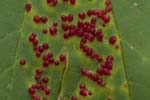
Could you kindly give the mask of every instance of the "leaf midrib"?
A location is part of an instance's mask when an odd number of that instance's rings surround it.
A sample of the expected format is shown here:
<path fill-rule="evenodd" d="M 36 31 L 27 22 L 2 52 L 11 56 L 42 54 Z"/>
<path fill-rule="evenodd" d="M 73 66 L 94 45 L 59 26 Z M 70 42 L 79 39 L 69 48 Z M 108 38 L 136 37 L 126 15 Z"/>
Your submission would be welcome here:
<path fill-rule="evenodd" d="M 125 75 L 128 87 L 129 97 L 130 100 L 132 100 L 131 97 L 131 93 L 129 83 L 129 79 L 127 75 L 126 66 L 124 55 L 122 47 L 122 42 L 121 44 L 122 39 L 121 41 L 121 35 L 119 29 L 119 27 L 117 23 L 114 11 L 112 9 L 112 15 L 115 27 L 116 27 L 117 33 L 116 34 L 118 35 L 119 39 L 120 48 L 120 52 L 123 64 Z M 113 9 L 113 4 L 112 7 Z"/>

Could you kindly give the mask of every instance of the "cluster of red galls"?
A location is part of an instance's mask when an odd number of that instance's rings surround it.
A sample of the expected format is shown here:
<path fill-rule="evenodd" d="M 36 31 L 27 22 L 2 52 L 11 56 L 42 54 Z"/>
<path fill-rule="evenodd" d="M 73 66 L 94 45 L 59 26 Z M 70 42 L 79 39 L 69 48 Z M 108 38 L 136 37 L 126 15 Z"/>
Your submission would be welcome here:
<path fill-rule="evenodd" d="M 86 77 L 90 79 L 94 82 L 95 82 L 102 87 L 106 86 L 105 85 L 105 83 L 103 79 L 99 77 L 103 76 L 101 75 L 107 76 L 111 75 L 111 71 L 113 66 L 113 57 L 111 56 L 107 56 L 106 61 L 101 64 L 101 65 L 98 69 L 97 68 L 95 73 L 90 72 L 89 70 L 85 68 L 81 68 L 81 74 Z"/>
<path fill-rule="evenodd" d="M 80 83 L 80 89 L 79 94 L 85 97 L 89 95 L 92 95 L 92 92 L 87 89 L 86 85 L 82 83 L 81 85 Z"/>
<path fill-rule="evenodd" d="M 90 90 L 88 90 L 86 85 L 82 83 L 80 85 L 80 89 L 79 94 L 84 97 L 88 96 L 89 94 L 89 96 L 93 94 Z M 71 99 L 72 100 L 78 100 L 76 96 L 72 96 Z"/>
<path fill-rule="evenodd" d="M 39 58 L 41 57 L 43 60 L 43 64 L 42 62 L 43 67 L 48 67 L 50 64 L 59 65 L 60 61 L 63 62 L 66 60 L 66 56 L 62 54 L 59 56 L 59 60 L 54 60 L 53 55 L 53 53 L 51 52 L 45 53 L 44 51 L 48 50 L 49 49 L 49 45 L 47 43 L 39 44 L 36 33 L 31 33 L 33 34 L 29 35 L 28 39 L 31 44 L 32 42 L 33 49 L 35 52 L 36 57 Z M 35 77 L 36 84 L 33 84 L 28 90 L 30 94 L 33 99 L 34 100 L 41 100 L 39 96 L 36 94 L 36 90 L 38 93 L 38 91 L 42 91 L 46 94 L 44 95 L 50 95 L 50 91 L 51 91 L 47 86 L 46 84 L 49 82 L 49 78 L 47 77 L 42 77 L 42 75 L 44 71 L 41 69 L 36 69 L 35 71 L 36 73 L 34 79 Z M 20 64 L 23 65 L 27 62 L 23 59 L 21 61 L 20 59 Z M 43 99 L 44 100 L 48 100 L 45 96 Z"/>
<path fill-rule="evenodd" d="M 48 18 L 44 16 L 40 16 L 36 15 L 33 17 L 33 21 L 36 23 L 41 23 L 46 24 L 48 20 Z"/>
<path fill-rule="evenodd" d="M 28 40 L 29 38 L 29 40 L 32 44 L 33 45 L 33 49 L 35 52 L 36 57 L 39 58 L 42 56 L 43 60 L 43 64 L 42 62 L 43 67 L 48 67 L 50 64 L 59 65 L 60 61 L 62 62 L 65 61 L 66 57 L 66 56 L 62 54 L 59 56 L 59 60 L 55 60 L 53 57 L 53 53 L 51 52 L 46 53 L 42 55 L 42 53 L 45 53 L 43 52 L 49 49 L 49 47 L 48 43 L 39 44 L 38 39 L 36 37 L 36 33 L 32 33 L 29 37 Z"/>
<path fill-rule="evenodd" d="M 97 41 L 102 42 L 104 37 L 104 34 L 101 28 L 97 29 L 97 23 L 98 23 L 97 19 L 101 19 L 101 24 L 104 28 L 110 21 L 110 16 L 107 14 L 112 11 L 112 8 L 110 0 L 106 0 L 105 3 L 106 6 L 104 10 L 98 9 L 90 9 L 86 12 L 82 11 L 78 13 L 79 20 L 77 21 L 76 25 L 74 24 L 67 24 L 67 22 L 71 22 L 75 19 L 73 14 L 64 15 L 60 16 L 61 19 L 63 23 L 62 23 L 61 27 L 64 32 L 63 37 L 65 40 L 70 38 L 74 36 L 80 37 L 80 42 L 79 47 L 85 54 L 86 55 L 92 59 L 97 61 L 101 65 L 100 66 L 96 71 L 95 73 L 92 72 L 85 68 L 86 67 L 81 68 L 81 74 L 95 82 L 102 87 L 106 86 L 104 80 L 100 77 L 103 75 L 107 76 L 111 75 L 111 71 L 113 66 L 113 56 L 107 56 L 105 62 L 103 61 L 103 57 L 86 44 L 88 42 L 93 42 L 96 37 Z M 35 52 L 36 57 L 39 58 L 42 56 L 43 61 L 42 65 L 44 66 L 42 67 L 47 67 L 52 64 L 57 65 L 61 62 L 65 62 L 67 57 L 63 54 L 59 56 L 59 60 L 55 60 L 52 52 L 45 53 L 44 51 L 48 50 L 49 49 L 49 45 L 47 43 L 39 44 L 36 34 L 37 33 L 33 33 L 28 37 L 29 41 L 33 44 L 33 49 Z M 44 91 L 45 94 L 48 95 L 50 94 L 50 89 L 46 86 L 46 82 L 47 84 L 50 78 L 46 77 L 41 78 L 43 71 L 42 69 L 36 69 L 36 74 L 35 76 L 36 84 L 31 86 L 29 89 L 29 92 L 34 100 L 40 100 L 39 96 L 35 94 L 36 90 L 40 90 Z M 52 36 L 56 35 L 57 31 L 57 23 L 53 23 L 53 25 L 48 29 L 45 28 L 41 31 L 45 34 L 49 32 Z M 45 24 L 48 22 L 48 18 L 44 16 L 40 16 L 36 15 L 33 17 L 33 21 L 38 24 L 39 23 L 41 23 Z M 80 90 L 79 94 L 83 96 L 92 95 L 92 93 L 88 91 L 85 85 L 86 84 L 80 84 Z M 58 4 L 58 0 L 47 0 L 47 4 L 51 6 L 55 6 Z M 109 40 L 108 40 L 111 45 L 115 44 L 117 40 L 116 36 L 110 36 Z M 31 7 L 32 7 L 30 3 L 27 3 L 25 7 L 26 11 L 30 13 Z M 76 0 L 63 0 L 63 2 L 67 2 L 70 1 L 70 5 L 75 5 L 76 1 Z M 21 65 L 27 64 L 26 63 L 25 59 L 21 59 L 23 60 L 19 60 Z M 84 20 L 88 17 L 92 18 L 91 19 L 90 22 Z M 71 100 L 77 100 L 77 97 L 73 96 L 72 96 Z M 44 100 L 48 100 L 46 97 L 42 99 Z"/>
<path fill-rule="evenodd" d="M 45 97 L 44 96 L 42 100 L 48 100 L 48 98 L 46 96 L 49 96 L 51 92 L 50 88 L 47 86 L 48 81 L 49 83 L 49 78 L 45 76 L 46 77 L 42 77 L 43 71 L 42 69 L 36 69 L 35 72 L 36 72 L 35 77 L 36 84 L 33 84 L 30 88 L 29 86 L 28 91 L 31 96 L 33 100 L 41 100 L 40 96 L 38 94 L 39 91 L 43 91 L 45 95 Z"/>

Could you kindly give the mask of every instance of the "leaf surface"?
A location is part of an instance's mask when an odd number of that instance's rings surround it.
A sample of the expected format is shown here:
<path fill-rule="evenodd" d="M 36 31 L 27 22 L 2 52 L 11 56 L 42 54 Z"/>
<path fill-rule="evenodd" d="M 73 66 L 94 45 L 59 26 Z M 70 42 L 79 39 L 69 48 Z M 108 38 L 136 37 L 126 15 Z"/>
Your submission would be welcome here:
<path fill-rule="evenodd" d="M 140 0 L 136 0 L 132 1 L 126 0 L 118 1 L 120 0 L 115 0 L 111 3 L 113 3 L 114 12 L 113 12 L 115 17 L 118 28 L 120 34 L 122 47 L 122 51 L 124 62 L 126 73 L 126 74 L 128 78 L 130 94 L 132 100 L 140 100 L 144 99 L 145 100 L 149 100 L 150 96 L 150 85 L 149 87 L 150 81 L 150 77 L 148 73 L 149 73 L 150 67 L 149 68 L 150 64 L 149 58 L 150 60 L 150 55 L 148 51 L 150 50 L 149 39 L 149 35 L 150 31 L 149 29 L 150 21 L 149 19 L 150 15 L 149 11 L 150 7 L 148 4 L 150 3 L 150 1 L 146 0 L 142 1 Z"/>
<path fill-rule="evenodd" d="M 138 6 L 135 7 L 130 5 L 133 3 L 123 3 L 120 1 L 113 1 L 113 13 L 109 13 L 111 20 L 109 24 L 105 27 L 101 27 L 101 22 L 97 25 L 97 29 L 102 28 L 104 35 L 104 41 L 99 43 L 96 39 L 91 44 L 89 41 L 88 45 L 98 52 L 98 54 L 102 55 L 104 59 L 109 55 L 113 55 L 114 57 L 113 68 L 111 77 L 103 77 L 106 82 L 106 87 L 99 87 L 96 83 L 85 77 L 81 75 L 80 70 L 83 67 L 85 67 L 92 72 L 95 73 L 96 69 L 100 66 L 98 62 L 90 59 L 79 49 L 80 39 L 79 37 L 73 37 L 67 40 L 63 40 L 63 32 L 61 28 L 62 21 L 60 19 L 61 14 L 67 14 L 71 13 L 75 15 L 74 25 L 78 19 L 78 12 L 97 8 L 104 9 L 104 0 L 90 0 L 85 3 L 85 1 L 77 1 L 77 3 L 74 7 L 69 4 L 64 4 L 61 0 L 57 7 L 51 7 L 43 0 L 37 2 L 37 0 L 33 0 L 27 1 L 32 4 L 32 8 L 30 13 L 25 12 L 24 6 L 28 2 L 24 0 L 3 0 L 0 4 L 0 9 L 1 13 L 0 18 L 0 44 L 1 48 L 0 53 L 0 70 L 1 74 L 0 79 L 1 82 L 0 87 L 0 100 L 31 100 L 31 97 L 28 92 L 28 88 L 35 83 L 34 77 L 36 68 L 42 68 L 42 58 L 36 58 L 36 57 L 31 45 L 28 40 L 29 35 L 33 32 L 36 32 L 39 43 L 47 42 L 50 46 L 49 51 L 54 52 L 54 59 L 59 59 L 60 54 L 67 54 L 67 60 L 65 64 L 61 62 L 58 66 L 50 65 L 47 69 L 43 67 L 44 71 L 44 75 L 50 77 L 50 81 L 47 85 L 51 88 L 51 95 L 47 97 L 51 100 L 70 100 L 71 96 L 76 96 L 82 100 L 107 100 L 109 96 L 113 100 L 141 100 L 143 94 L 145 98 L 149 98 L 148 82 L 149 76 L 144 72 L 148 71 L 149 60 L 148 52 L 145 52 L 149 49 L 148 41 L 148 37 L 142 36 L 149 33 L 148 27 L 149 23 L 146 16 Z M 49 28 L 54 22 L 58 22 L 58 34 L 54 37 L 47 34 L 45 35 L 40 31 L 44 28 Z M 85 83 L 89 90 L 93 92 L 93 96 L 84 97 L 79 94 L 79 86 L 81 83 Z M 33 16 L 37 15 L 45 16 L 49 19 L 47 24 L 37 24 L 33 22 Z M 115 43 L 121 47 L 117 51 L 114 46 L 110 45 L 108 41 L 109 37 L 113 35 L 117 36 L 117 43 Z M 22 58 L 26 59 L 27 64 L 23 66 L 20 65 L 19 62 Z M 143 15 L 144 20 L 140 20 L 141 22 L 139 26 L 134 27 L 137 22 L 141 18 L 140 15 Z M 135 19 L 128 16 L 132 16 L 132 12 L 135 12 L 136 10 L 138 15 Z M 147 10 L 149 6 L 145 6 Z M 39 94 L 43 97 L 43 93 Z M 129 91 L 128 88 L 128 82 L 129 84 Z M 144 2 L 143 5 L 147 5 Z M 145 9 L 145 13 L 148 11 Z M 87 21 L 91 21 L 88 18 Z M 134 6 L 136 4 L 133 2 Z M 121 7 L 117 5 L 122 5 Z M 142 71 L 144 67 L 144 71 L 140 72 Z M 123 12 L 125 8 L 125 12 Z M 147 24 L 147 26 L 143 25 Z M 127 24 L 125 23 L 130 22 Z"/>

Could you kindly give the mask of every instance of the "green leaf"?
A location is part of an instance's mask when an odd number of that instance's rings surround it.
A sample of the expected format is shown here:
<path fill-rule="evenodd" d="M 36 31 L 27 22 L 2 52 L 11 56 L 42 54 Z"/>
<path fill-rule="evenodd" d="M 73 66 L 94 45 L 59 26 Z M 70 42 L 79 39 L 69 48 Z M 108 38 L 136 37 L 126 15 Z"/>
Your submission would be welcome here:
<path fill-rule="evenodd" d="M 132 100 L 140 100 L 144 99 L 145 100 L 149 100 L 150 98 L 150 85 L 149 87 L 150 81 L 150 77 L 148 73 L 149 73 L 150 69 L 150 56 L 149 52 L 150 48 L 149 41 L 149 35 L 150 31 L 149 27 L 150 23 L 149 16 L 150 18 L 150 14 L 149 12 L 150 6 L 148 5 L 150 2 L 149 0 L 143 0 L 145 1 L 137 0 L 130 1 L 124 0 L 115 0 L 112 2 L 113 4 L 114 11 L 113 11 L 116 21 L 118 28 L 119 33 L 120 33 L 122 48 L 123 59 L 125 67 L 126 72 L 128 79 L 130 94 Z"/>
<path fill-rule="evenodd" d="M 51 46 L 45 53 L 49 51 L 54 52 L 54 59 L 59 59 L 60 54 L 67 54 L 67 59 L 66 63 L 61 63 L 57 66 L 51 64 L 48 68 L 44 68 L 44 76 L 50 77 L 50 82 L 46 85 L 51 88 L 51 93 L 48 97 L 49 100 L 71 100 L 71 96 L 77 96 L 81 100 L 106 100 L 110 97 L 113 100 L 142 100 L 143 97 L 145 100 L 149 100 L 150 96 L 149 83 L 149 75 L 147 74 L 149 70 L 149 54 L 147 51 L 149 48 L 149 42 L 148 44 L 149 37 L 147 36 L 149 32 L 148 28 L 149 23 L 148 18 L 150 15 L 148 15 L 149 5 L 148 7 L 149 0 L 144 2 L 136 0 L 136 2 L 130 1 L 128 2 L 124 0 L 120 1 L 118 0 L 112 1 L 113 7 L 113 12 L 109 14 L 111 18 L 110 23 L 106 27 L 102 27 L 100 20 L 96 28 L 102 28 L 104 35 L 104 41 L 100 43 L 95 39 L 92 43 L 88 42 L 88 46 L 93 48 L 105 59 L 109 55 L 114 56 L 113 69 L 110 77 L 102 77 L 106 83 L 106 87 L 99 87 L 96 83 L 85 77 L 80 73 L 80 68 L 85 67 L 92 72 L 95 73 L 96 69 L 101 65 L 96 61 L 92 60 L 88 57 L 79 49 L 80 39 L 79 37 L 74 37 L 67 40 L 63 39 L 63 32 L 61 28 L 62 21 L 60 19 L 61 14 L 67 14 L 71 13 L 75 15 L 74 25 L 78 19 L 78 12 L 97 8 L 104 9 L 105 5 L 104 0 L 86 0 L 88 1 L 77 0 L 76 6 L 72 6 L 69 4 L 65 4 L 60 0 L 57 7 L 52 7 L 46 4 L 46 0 L 32 0 L 28 1 L 32 4 L 32 8 L 29 13 L 25 12 L 25 4 L 27 3 L 27 0 L 4 0 L 0 2 L 0 9 L 1 13 L 0 18 L 0 72 L 1 72 L 0 77 L 0 100 L 33 100 L 28 92 L 28 88 L 32 86 L 31 85 L 36 83 L 34 79 L 35 73 L 35 69 L 42 68 L 42 58 L 36 58 L 35 53 L 33 49 L 31 44 L 28 40 L 29 35 L 33 32 L 36 32 L 39 43 L 47 42 Z M 44 28 L 49 28 L 54 22 L 58 22 L 58 34 L 54 37 L 47 34 L 45 35 L 40 31 Z M 87 87 L 93 94 L 93 95 L 85 97 L 79 95 L 79 87 L 81 83 L 85 83 Z M 47 16 L 49 20 L 47 24 L 37 24 L 33 22 L 33 15 Z M 108 40 L 111 35 L 115 35 L 117 37 L 117 41 L 116 45 L 119 45 L 120 49 L 117 49 L 113 46 L 109 44 Z M 20 66 L 19 61 L 24 58 L 27 62 L 26 65 Z M 40 96 L 43 97 L 43 93 L 39 92 Z M 90 21 L 90 18 L 85 20 Z"/>

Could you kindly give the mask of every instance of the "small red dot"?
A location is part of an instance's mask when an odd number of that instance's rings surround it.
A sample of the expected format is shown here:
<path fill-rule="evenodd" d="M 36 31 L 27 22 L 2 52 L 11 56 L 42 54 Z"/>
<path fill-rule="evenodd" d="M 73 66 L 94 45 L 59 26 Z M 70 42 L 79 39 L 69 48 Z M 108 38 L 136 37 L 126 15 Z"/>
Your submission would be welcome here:
<path fill-rule="evenodd" d="M 80 84 L 80 89 L 86 89 L 86 85 L 84 84 Z"/>
<path fill-rule="evenodd" d="M 43 43 L 42 46 L 44 49 L 48 49 L 49 47 L 48 43 Z"/>
<path fill-rule="evenodd" d="M 31 3 L 27 3 L 25 6 L 26 11 L 29 12 L 30 12 L 32 6 Z"/>
<path fill-rule="evenodd" d="M 44 28 L 42 31 L 43 34 L 47 34 L 48 32 L 48 30 Z"/>
<path fill-rule="evenodd" d="M 47 17 L 43 16 L 41 16 L 40 19 L 41 22 L 45 24 L 45 22 L 46 24 L 48 20 Z"/>
<path fill-rule="evenodd" d="M 117 40 L 116 36 L 111 36 L 109 39 L 109 43 L 113 45 L 115 44 Z"/>
<path fill-rule="evenodd" d="M 52 91 L 48 88 L 45 88 L 44 91 L 46 95 L 49 95 L 51 92 Z"/>
<path fill-rule="evenodd" d="M 54 34 L 55 36 L 57 32 L 57 28 L 55 26 L 51 26 L 49 30 L 50 34 L 54 36 Z"/>
<path fill-rule="evenodd" d="M 49 82 L 49 78 L 47 77 L 45 77 L 41 80 L 45 83 L 48 83 Z"/>
<path fill-rule="evenodd" d="M 66 59 L 66 56 L 62 54 L 59 56 L 60 61 L 64 62 L 63 61 Z"/>
<path fill-rule="evenodd" d="M 105 3 L 105 5 L 110 5 L 111 4 L 111 0 L 106 0 Z"/>
<path fill-rule="evenodd" d="M 28 89 L 28 92 L 31 94 L 35 94 L 35 89 L 33 89 L 32 87 Z"/>
<path fill-rule="evenodd" d="M 37 51 L 36 52 L 36 56 L 38 59 L 41 55 L 41 52 Z"/>
<path fill-rule="evenodd" d="M 72 96 L 71 99 L 72 100 L 78 100 L 76 96 Z"/>
<path fill-rule="evenodd" d="M 80 12 L 78 15 L 80 19 L 85 19 L 86 15 L 85 12 Z"/>
<path fill-rule="evenodd" d="M 67 16 L 63 15 L 61 17 L 62 22 L 63 21 L 67 21 Z"/>
<path fill-rule="evenodd" d="M 37 15 L 33 17 L 33 21 L 36 23 L 39 23 L 40 21 L 40 17 Z"/>
<path fill-rule="evenodd" d="M 106 15 L 104 16 L 103 17 L 103 21 L 106 23 L 110 22 L 110 16 Z"/>
<path fill-rule="evenodd" d="M 85 89 L 81 89 L 80 91 L 80 95 L 81 95 L 85 97 L 87 96 L 87 91 Z"/>
<path fill-rule="evenodd" d="M 68 21 L 71 22 L 72 22 L 74 18 L 73 14 L 69 14 L 67 17 Z"/>
<path fill-rule="evenodd" d="M 34 46 L 37 46 L 38 44 L 38 40 L 36 39 L 34 40 L 32 41 L 34 42 L 32 42 Z"/>
<path fill-rule="evenodd" d="M 76 1 L 77 0 L 70 0 L 71 5 L 75 5 Z"/>
<path fill-rule="evenodd" d="M 26 60 L 25 59 L 21 59 L 19 63 L 21 64 L 19 65 L 25 65 L 26 64 Z"/>
<path fill-rule="evenodd" d="M 36 69 L 36 74 L 40 74 L 39 75 L 43 73 L 43 70 L 41 69 Z"/>
<path fill-rule="evenodd" d="M 55 61 L 54 62 L 55 65 L 59 65 L 59 61 L 57 60 Z"/>
<path fill-rule="evenodd" d="M 113 6 L 109 5 L 104 9 L 108 12 L 111 12 L 112 11 L 112 7 Z"/>

